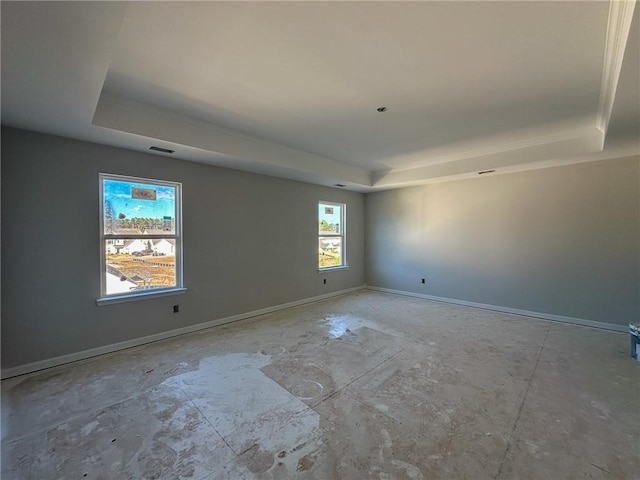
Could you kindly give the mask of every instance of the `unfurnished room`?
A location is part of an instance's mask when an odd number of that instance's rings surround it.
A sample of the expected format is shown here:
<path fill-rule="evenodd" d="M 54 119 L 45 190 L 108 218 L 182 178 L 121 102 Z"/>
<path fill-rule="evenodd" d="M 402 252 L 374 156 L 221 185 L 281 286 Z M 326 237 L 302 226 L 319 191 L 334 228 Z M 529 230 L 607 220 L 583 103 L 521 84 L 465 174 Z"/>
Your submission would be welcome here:
<path fill-rule="evenodd" d="M 635 1 L 470 1 L 42 2 L 1 1 L 1 476 L 2 480 L 99 479 L 285 480 L 640 479 L 640 9 Z"/>

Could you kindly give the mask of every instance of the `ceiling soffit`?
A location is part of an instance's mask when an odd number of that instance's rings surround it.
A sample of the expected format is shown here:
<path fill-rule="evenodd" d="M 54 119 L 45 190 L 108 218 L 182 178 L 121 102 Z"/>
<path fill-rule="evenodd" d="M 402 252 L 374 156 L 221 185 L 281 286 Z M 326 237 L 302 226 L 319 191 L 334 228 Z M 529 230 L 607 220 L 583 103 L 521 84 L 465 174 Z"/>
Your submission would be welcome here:
<path fill-rule="evenodd" d="M 496 170 L 494 174 L 638 154 L 638 11 L 633 0 L 610 2 L 429 2 L 247 2 L 43 2 L 2 2 L 2 122 L 8 125 L 146 152 L 152 144 L 176 151 L 172 157 L 326 185 L 344 184 L 353 191 L 367 191 L 475 176 L 479 171 Z M 193 14 L 198 9 L 215 9 L 215 28 L 211 28 L 211 17 Z M 225 62 L 197 64 L 211 53 Z M 135 46 L 147 28 L 155 29 L 143 45 Z M 178 34 L 178 24 L 194 26 L 192 33 Z M 387 113 L 376 113 L 377 106 L 389 106 Z M 474 46 L 473 56 L 463 52 L 470 45 Z M 400 3 L 411 9 L 411 16 L 399 7 Z M 223 107 L 240 109 L 226 113 Z M 193 63 L 197 71 L 186 70 Z"/>
<path fill-rule="evenodd" d="M 453 177 L 483 170 L 512 168 L 556 159 L 559 164 L 569 157 L 581 158 L 586 154 L 602 152 L 635 3 L 622 1 L 610 3 L 604 50 L 604 63 L 597 107 L 592 113 L 558 121 L 451 143 L 434 148 L 424 148 L 398 153 L 382 161 L 362 165 L 334 155 L 323 155 L 312 148 L 305 150 L 243 131 L 226 128 L 213 122 L 207 116 L 205 108 L 199 112 L 189 109 L 181 112 L 179 103 L 167 103 L 173 109 L 127 97 L 119 92 L 119 85 L 127 84 L 122 68 L 130 58 L 118 61 L 118 51 L 108 76 L 93 119 L 93 124 L 146 137 L 160 139 L 175 145 L 184 145 L 232 158 L 239 158 L 272 168 L 327 177 L 352 186 L 385 188 L 437 178 Z M 135 26 L 135 21 L 124 34 L 131 36 Z M 140 17 L 143 10 L 139 10 L 131 15 Z M 134 35 L 126 41 L 131 42 L 137 39 Z M 171 97 L 171 92 L 165 91 L 164 95 Z M 155 99 L 141 94 L 141 98 Z"/>

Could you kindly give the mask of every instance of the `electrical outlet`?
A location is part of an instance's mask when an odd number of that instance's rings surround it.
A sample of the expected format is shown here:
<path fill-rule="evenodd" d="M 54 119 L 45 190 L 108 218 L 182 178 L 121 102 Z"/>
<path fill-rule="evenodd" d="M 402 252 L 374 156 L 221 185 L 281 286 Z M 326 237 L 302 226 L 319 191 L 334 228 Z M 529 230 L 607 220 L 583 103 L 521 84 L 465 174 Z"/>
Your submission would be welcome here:
<path fill-rule="evenodd" d="M 173 312 L 175 313 L 179 313 L 179 305 L 174 305 L 173 308 Z"/>
<path fill-rule="evenodd" d="M 426 283 L 426 279 L 424 278 L 422 278 L 421 283 L 424 284 Z"/>
<path fill-rule="evenodd" d="M 323 284 L 326 284 L 327 282 L 327 280 L 325 279 L 323 279 Z"/>

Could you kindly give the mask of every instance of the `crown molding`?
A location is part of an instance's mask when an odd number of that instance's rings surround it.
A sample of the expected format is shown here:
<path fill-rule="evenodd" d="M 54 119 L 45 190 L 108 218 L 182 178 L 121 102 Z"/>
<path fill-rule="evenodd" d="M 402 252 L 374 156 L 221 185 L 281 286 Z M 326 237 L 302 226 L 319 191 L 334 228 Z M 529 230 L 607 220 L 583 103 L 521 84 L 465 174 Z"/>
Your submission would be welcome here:
<path fill-rule="evenodd" d="M 612 110 L 626 46 L 636 1 L 632 0 L 612 0 L 610 3 L 603 68 L 599 101 L 596 123 L 596 127 L 606 134 Z"/>

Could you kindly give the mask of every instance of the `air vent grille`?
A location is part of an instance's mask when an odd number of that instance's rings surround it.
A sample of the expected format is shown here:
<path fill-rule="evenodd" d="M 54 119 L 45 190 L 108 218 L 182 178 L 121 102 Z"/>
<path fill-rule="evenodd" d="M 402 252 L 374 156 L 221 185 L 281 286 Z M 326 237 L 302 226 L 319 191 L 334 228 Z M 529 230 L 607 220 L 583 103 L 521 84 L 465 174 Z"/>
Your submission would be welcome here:
<path fill-rule="evenodd" d="M 153 151 L 156 151 L 169 154 L 173 154 L 175 151 L 176 150 L 167 149 L 155 146 L 151 146 L 149 149 Z"/>

